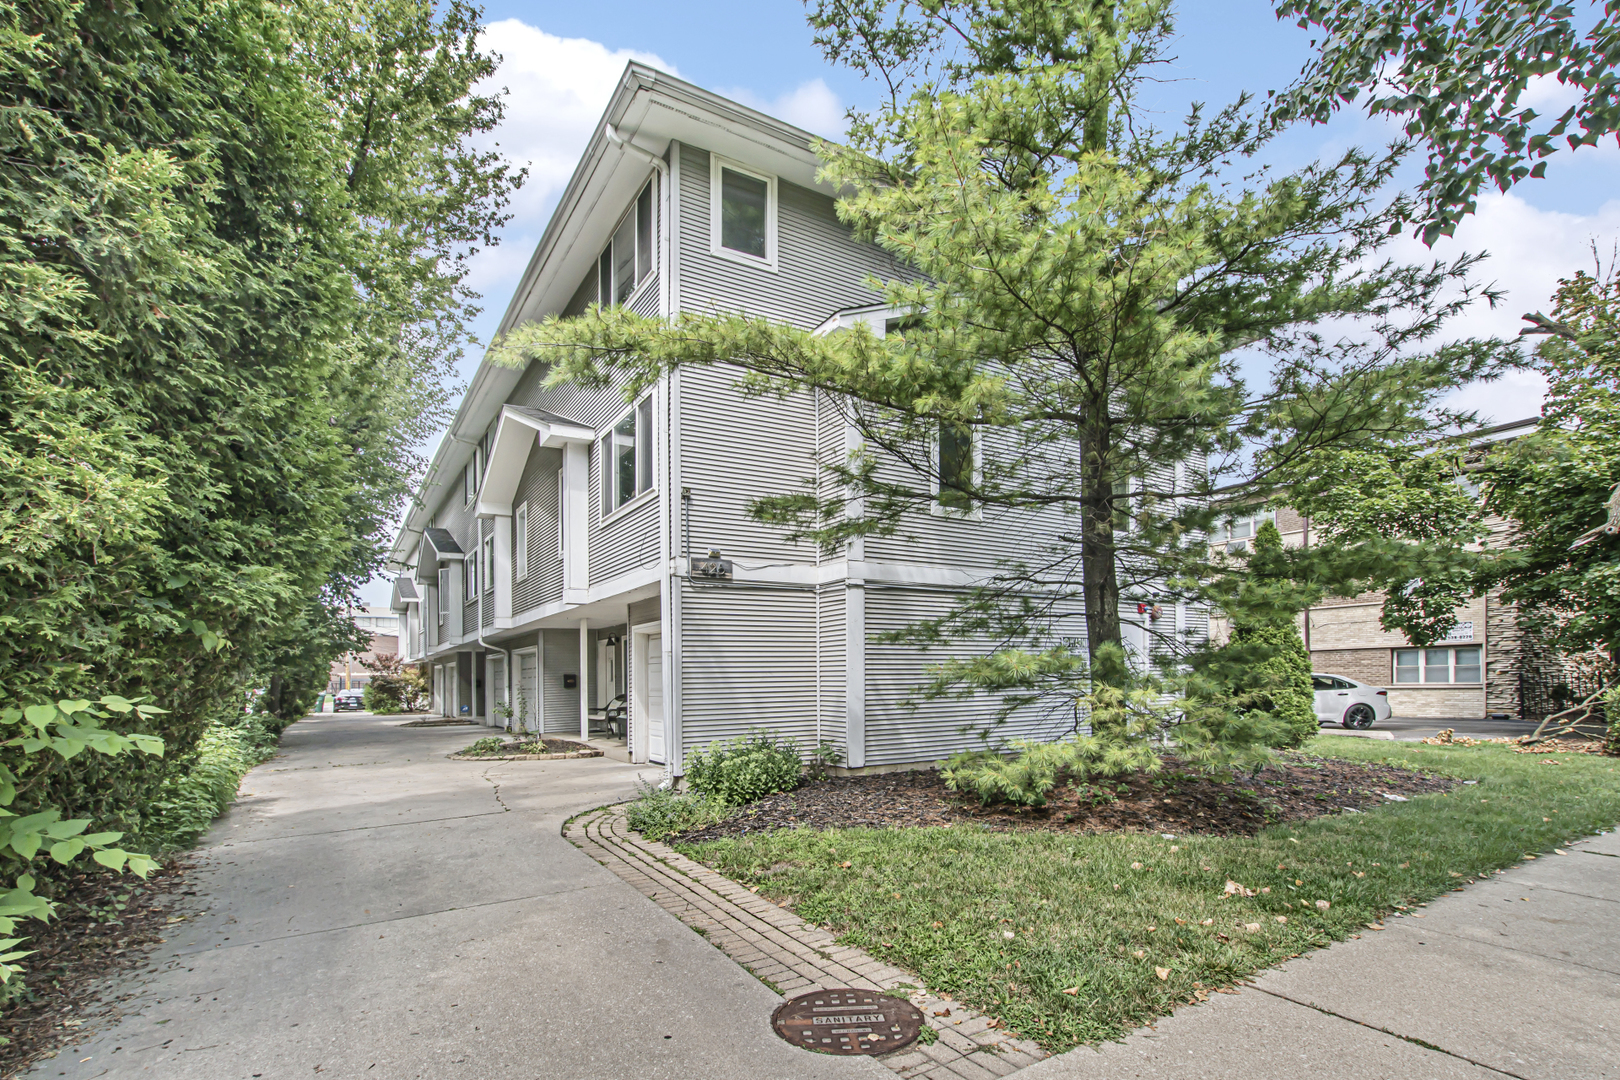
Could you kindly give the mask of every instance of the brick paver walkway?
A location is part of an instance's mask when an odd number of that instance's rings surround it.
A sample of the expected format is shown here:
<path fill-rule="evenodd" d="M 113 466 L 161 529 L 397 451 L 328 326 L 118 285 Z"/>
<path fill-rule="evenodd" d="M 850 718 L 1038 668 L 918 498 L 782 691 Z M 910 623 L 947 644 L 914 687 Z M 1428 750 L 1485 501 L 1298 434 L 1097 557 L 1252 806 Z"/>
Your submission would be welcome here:
<path fill-rule="evenodd" d="M 852 987 L 887 991 L 907 996 L 923 1013 L 938 1040 L 876 1058 L 903 1077 L 933 1080 L 981 1080 L 1006 1076 L 1047 1056 L 1036 1044 L 1001 1033 L 989 1018 L 925 991 L 913 975 L 851 947 L 839 945 L 833 935 L 667 847 L 643 838 L 626 827 L 622 807 L 611 807 L 581 816 L 566 827 L 565 836 L 786 998 L 818 988 Z"/>

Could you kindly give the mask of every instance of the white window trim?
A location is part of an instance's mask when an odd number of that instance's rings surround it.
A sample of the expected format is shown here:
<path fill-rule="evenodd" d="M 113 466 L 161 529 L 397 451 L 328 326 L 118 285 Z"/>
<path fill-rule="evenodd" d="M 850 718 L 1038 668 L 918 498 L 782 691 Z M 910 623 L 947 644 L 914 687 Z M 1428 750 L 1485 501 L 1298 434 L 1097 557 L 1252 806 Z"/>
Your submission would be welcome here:
<path fill-rule="evenodd" d="M 629 207 L 615 223 L 607 242 L 598 254 L 595 272 L 597 281 L 598 305 L 603 308 L 615 306 L 631 309 L 642 295 L 658 281 L 660 259 L 658 248 L 660 242 L 658 174 L 654 173 L 652 177 L 639 188 Z M 612 255 L 613 239 L 626 220 L 634 219 L 638 212 L 639 197 L 650 185 L 652 189 L 651 204 L 651 217 L 652 251 L 650 255 L 651 265 L 648 271 L 634 286 L 631 292 L 621 304 L 601 295 L 600 260 L 605 256 L 609 259 L 610 277 L 616 272 Z M 640 270 L 638 251 L 635 269 Z"/>
<path fill-rule="evenodd" d="M 464 588 L 463 605 L 474 603 L 478 596 L 478 557 L 476 553 L 470 558 L 464 559 L 463 572 L 464 579 L 463 584 Z"/>
<path fill-rule="evenodd" d="M 480 546 L 480 561 L 479 574 L 481 579 L 479 583 L 480 589 L 480 595 L 489 595 L 493 590 L 493 583 L 495 575 L 495 565 L 494 535 L 490 534 L 484 538 Z"/>
<path fill-rule="evenodd" d="M 1459 645 L 1403 646 L 1391 649 L 1390 687 L 1402 689 L 1449 688 L 1474 688 L 1483 686 L 1486 669 L 1484 645 L 1464 643 Z M 1479 669 L 1482 677 L 1478 680 L 1465 682 L 1456 681 L 1430 682 L 1425 679 L 1428 668 L 1426 654 L 1428 649 L 1446 649 L 1449 654 L 1447 670 L 1448 676 L 1454 676 L 1457 669 L 1456 653 L 1457 649 L 1476 649 L 1479 653 Z M 1414 651 L 1418 653 L 1418 682 L 1397 682 L 1398 669 L 1397 654 L 1403 651 Z"/>
<path fill-rule="evenodd" d="M 937 517 L 977 521 L 983 521 L 982 504 L 976 502 L 966 510 L 947 506 L 938 501 L 942 486 L 940 471 L 940 426 L 936 425 L 930 448 L 930 515 Z M 978 427 L 969 425 L 972 442 L 973 462 L 973 482 L 976 487 L 982 482 L 983 447 L 982 432 Z"/>
<path fill-rule="evenodd" d="M 528 577 L 528 542 L 529 506 L 528 502 L 524 502 L 515 509 L 513 519 L 513 544 L 514 580 L 521 581 Z"/>
<path fill-rule="evenodd" d="M 654 396 L 650 393 L 642 396 L 614 417 L 613 421 L 596 436 L 594 444 L 599 458 L 599 480 L 596 493 L 599 513 L 599 524 L 606 526 L 655 496 L 660 489 L 656 450 L 658 443 L 658 410 L 655 404 L 651 410 L 653 430 L 649 435 L 648 445 L 654 456 L 651 470 L 653 479 L 650 487 L 610 511 L 606 507 L 607 481 L 606 472 L 610 463 L 605 444 L 617 426 L 627 416 L 636 414 L 642 403 Z"/>
<path fill-rule="evenodd" d="M 435 604 L 437 615 L 437 623 L 442 624 L 446 622 L 450 614 L 449 595 L 448 585 L 451 580 L 451 569 L 441 569 L 437 573 Z"/>
<path fill-rule="evenodd" d="M 714 256 L 772 272 L 778 270 L 778 184 L 776 176 L 711 153 L 711 252 Z M 767 186 L 766 215 L 766 257 L 762 259 L 747 253 L 723 247 L 721 242 L 721 171 L 723 167 L 765 182 Z"/>

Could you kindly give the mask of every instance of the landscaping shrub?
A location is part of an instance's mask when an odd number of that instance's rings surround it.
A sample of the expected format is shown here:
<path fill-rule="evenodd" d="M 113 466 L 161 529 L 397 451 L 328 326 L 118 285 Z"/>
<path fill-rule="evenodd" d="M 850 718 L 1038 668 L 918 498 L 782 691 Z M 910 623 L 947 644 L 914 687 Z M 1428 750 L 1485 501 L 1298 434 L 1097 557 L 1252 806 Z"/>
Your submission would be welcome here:
<path fill-rule="evenodd" d="M 413 666 L 404 665 L 397 654 L 384 654 L 362 663 L 372 674 L 364 690 L 364 703 L 367 710 L 375 714 L 388 715 L 403 712 L 421 711 L 426 706 L 429 690 L 425 677 Z"/>
<path fill-rule="evenodd" d="M 719 800 L 691 792 L 678 793 L 671 789 L 650 785 L 643 785 L 638 799 L 629 805 L 625 816 L 630 827 L 651 840 L 659 840 L 719 821 L 727 815 L 729 807 Z"/>
<path fill-rule="evenodd" d="M 506 749 L 506 742 L 503 738 L 495 736 L 481 737 L 460 753 L 475 755 L 497 754 Z"/>
<path fill-rule="evenodd" d="M 255 716 L 246 716 L 235 722 L 216 721 L 209 725 L 187 763 L 162 783 L 139 833 L 139 841 L 153 854 L 190 846 L 234 800 L 245 772 L 274 755 L 278 737 Z"/>
<path fill-rule="evenodd" d="M 727 805 L 739 805 L 798 786 L 803 770 L 803 763 L 796 743 L 791 740 L 778 742 L 767 733 L 758 730 L 725 743 L 712 743 L 705 749 L 695 751 L 688 757 L 685 774 L 687 783 L 693 793 L 718 800 Z"/>

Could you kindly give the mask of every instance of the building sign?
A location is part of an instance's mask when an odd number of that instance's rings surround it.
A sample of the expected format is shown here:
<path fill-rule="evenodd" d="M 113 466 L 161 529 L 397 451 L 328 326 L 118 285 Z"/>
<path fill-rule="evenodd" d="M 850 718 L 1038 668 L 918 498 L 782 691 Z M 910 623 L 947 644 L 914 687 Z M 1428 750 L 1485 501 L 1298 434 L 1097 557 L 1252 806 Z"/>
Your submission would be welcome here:
<path fill-rule="evenodd" d="M 721 580 L 728 581 L 733 580 L 733 564 L 731 560 L 718 558 L 696 558 L 692 560 L 691 572 L 693 577 L 706 580 Z"/>
<path fill-rule="evenodd" d="M 1474 623 L 1470 621 L 1457 623 L 1440 641 L 1449 643 L 1456 642 L 1470 642 L 1474 640 Z"/>

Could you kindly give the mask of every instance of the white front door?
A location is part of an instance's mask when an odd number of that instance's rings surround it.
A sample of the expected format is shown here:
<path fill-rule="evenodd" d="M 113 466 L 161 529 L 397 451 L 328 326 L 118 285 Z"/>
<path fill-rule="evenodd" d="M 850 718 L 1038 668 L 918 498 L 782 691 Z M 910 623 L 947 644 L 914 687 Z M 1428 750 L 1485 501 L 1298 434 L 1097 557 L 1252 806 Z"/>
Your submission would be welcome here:
<path fill-rule="evenodd" d="M 607 708 L 622 692 L 618 667 L 618 646 L 606 640 L 600 640 L 597 644 L 596 708 Z"/>
<path fill-rule="evenodd" d="M 644 657 L 642 667 L 642 691 L 638 696 L 645 707 L 643 717 L 647 732 L 647 753 L 650 761 L 662 764 L 666 762 L 662 676 L 661 634 L 650 634 L 645 637 Z"/>

